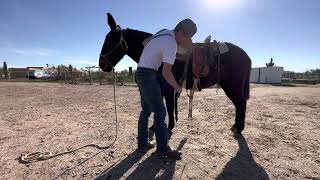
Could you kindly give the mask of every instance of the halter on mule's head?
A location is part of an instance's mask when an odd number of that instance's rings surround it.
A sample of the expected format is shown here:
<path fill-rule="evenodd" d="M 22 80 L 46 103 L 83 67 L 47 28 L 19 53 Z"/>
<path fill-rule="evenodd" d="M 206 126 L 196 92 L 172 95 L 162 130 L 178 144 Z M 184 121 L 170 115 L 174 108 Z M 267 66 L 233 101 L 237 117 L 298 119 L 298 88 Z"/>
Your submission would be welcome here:
<path fill-rule="evenodd" d="M 99 61 L 99 65 L 102 70 L 106 72 L 110 72 L 119 61 L 123 58 L 126 53 L 128 48 L 126 40 L 125 41 L 123 34 L 123 30 L 119 27 L 121 26 L 117 26 L 115 21 L 111 14 L 108 13 L 108 23 L 110 27 L 111 31 L 107 34 L 101 51 Z"/>

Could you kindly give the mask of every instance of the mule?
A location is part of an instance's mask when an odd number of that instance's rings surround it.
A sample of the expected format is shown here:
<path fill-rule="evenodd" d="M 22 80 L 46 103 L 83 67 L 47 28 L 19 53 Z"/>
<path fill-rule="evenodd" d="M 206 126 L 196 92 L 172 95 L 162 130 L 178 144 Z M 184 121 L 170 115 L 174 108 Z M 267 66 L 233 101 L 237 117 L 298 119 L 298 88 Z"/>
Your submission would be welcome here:
<path fill-rule="evenodd" d="M 194 52 L 191 54 L 186 73 L 186 88 L 191 89 L 196 76 L 199 80 L 198 88 L 209 88 L 216 84 L 222 88 L 227 96 L 235 106 L 236 112 L 235 122 L 231 129 L 234 133 L 240 133 L 244 130 L 247 101 L 249 99 L 250 81 L 251 59 L 243 49 L 231 43 L 225 42 L 225 43 L 229 50 L 225 53 L 221 54 L 218 53 L 213 55 L 203 54 L 210 63 L 206 64 L 200 64 L 207 66 L 207 71 L 205 75 L 200 76 L 194 72 L 194 60 L 197 60 L 197 56 L 194 56 Z M 152 34 L 131 29 L 122 30 L 116 23 L 112 15 L 108 13 L 108 23 L 111 30 L 107 35 L 100 54 L 99 65 L 103 71 L 110 72 L 113 68 L 126 54 L 136 62 L 138 62 L 143 49 L 143 41 L 152 35 Z M 169 92 L 162 92 L 166 100 L 167 110 L 169 117 L 169 125 L 168 129 L 174 127 L 174 124 L 173 111 L 174 93 L 173 89 L 169 84 L 161 86 L 163 91 L 167 90 Z M 185 64 L 177 60 L 174 65 L 173 72 L 178 82 L 183 73 Z M 206 50 L 209 48 L 203 48 Z M 166 96 L 166 94 L 171 96 Z"/>

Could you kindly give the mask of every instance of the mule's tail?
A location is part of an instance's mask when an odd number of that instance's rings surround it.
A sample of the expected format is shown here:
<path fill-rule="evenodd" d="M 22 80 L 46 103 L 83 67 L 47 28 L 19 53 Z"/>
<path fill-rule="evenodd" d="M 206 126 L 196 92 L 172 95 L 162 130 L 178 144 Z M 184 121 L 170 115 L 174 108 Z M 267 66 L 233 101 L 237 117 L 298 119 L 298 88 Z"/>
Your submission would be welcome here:
<path fill-rule="evenodd" d="M 250 78 L 251 68 L 251 64 L 250 67 L 248 71 L 246 79 L 244 88 L 245 96 L 245 97 L 248 101 L 250 97 Z"/>
<path fill-rule="evenodd" d="M 178 119 L 178 99 L 180 95 L 175 92 L 174 97 L 174 108 L 175 112 L 174 110 L 175 114 L 175 119 L 177 123 Z"/>

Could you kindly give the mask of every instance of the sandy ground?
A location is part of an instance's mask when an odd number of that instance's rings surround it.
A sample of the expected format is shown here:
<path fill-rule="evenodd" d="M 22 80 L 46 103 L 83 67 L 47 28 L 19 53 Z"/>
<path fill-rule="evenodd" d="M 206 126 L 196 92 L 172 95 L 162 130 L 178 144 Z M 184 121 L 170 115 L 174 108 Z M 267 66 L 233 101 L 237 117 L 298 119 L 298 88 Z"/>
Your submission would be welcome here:
<path fill-rule="evenodd" d="M 221 90 L 216 94 L 215 89 L 205 90 L 195 94 L 194 105 L 194 120 L 188 121 L 187 117 L 187 98 L 184 92 L 181 97 L 179 103 L 179 111 L 180 119 L 170 142 L 171 148 L 182 150 L 182 159 L 177 161 L 171 160 L 159 160 L 153 155 L 154 149 L 143 155 L 136 152 L 137 120 L 140 109 L 138 89 L 134 87 L 117 86 L 117 92 L 119 131 L 119 136 L 113 148 L 103 151 L 90 147 L 68 154 L 56 157 L 48 160 L 26 164 L 19 163 L 17 159 L 21 154 L 38 151 L 51 151 L 55 153 L 71 150 L 84 145 L 94 143 L 101 145 L 109 145 L 115 137 L 115 131 L 112 86 L 86 85 L 70 85 L 50 83 L 10 83 L 0 82 L 0 179 L 131 179 L 284 179 L 320 179 L 320 86 L 290 87 L 285 87 L 266 85 L 251 85 L 251 98 L 248 102 L 246 125 L 243 138 L 233 139 L 229 129 L 234 122 L 234 107 Z"/>

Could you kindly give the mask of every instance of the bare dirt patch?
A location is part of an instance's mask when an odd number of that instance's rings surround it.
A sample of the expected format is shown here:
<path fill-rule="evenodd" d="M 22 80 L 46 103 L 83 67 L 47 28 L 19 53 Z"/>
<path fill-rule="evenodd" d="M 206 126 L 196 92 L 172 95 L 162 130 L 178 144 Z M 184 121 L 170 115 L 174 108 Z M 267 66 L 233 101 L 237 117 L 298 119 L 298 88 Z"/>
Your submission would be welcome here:
<path fill-rule="evenodd" d="M 0 82 L 0 153 L 1 157 L 0 166 L 0 179 L 78 179 L 196 179 L 315 179 L 320 177 L 320 86 L 288 87 L 265 85 L 251 85 L 251 98 L 248 102 L 246 125 L 243 138 L 233 139 L 229 129 L 234 122 L 234 107 L 221 90 L 216 94 L 215 89 L 205 90 L 195 94 L 193 121 L 187 121 L 187 98 L 184 92 L 179 101 L 179 120 L 169 145 L 174 149 L 180 149 L 182 153 L 182 160 L 177 161 L 167 160 L 160 160 L 153 156 L 153 149 L 144 155 L 136 153 L 137 121 L 140 109 L 138 89 L 134 87 L 118 86 L 117 91 L 119 130 L 119 136 L 114 148 L 98 153 L 98 149 L 90 148 L 82 149 L 77 152 L 30 164 L 20 164 L 17 160 L 20 154 L 38 151 L 51 151 L 55 153 L 66 151 L 88 144 L 95 143 L 101 145 L 106 145 L 112 142 L 115 132 L 112 86 L 84 85 L 70 85 L 51 83 L 8 83 Z M 68 167 L 73 169 L 62 174 Z M 83 164 L 75 166 L 85 160 Z"/>

